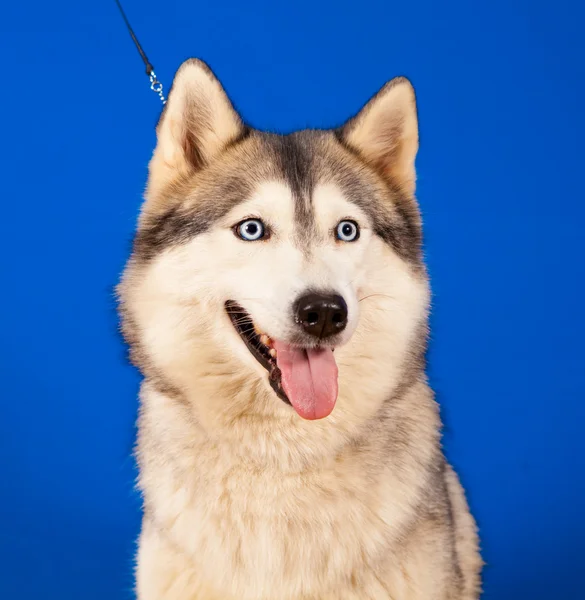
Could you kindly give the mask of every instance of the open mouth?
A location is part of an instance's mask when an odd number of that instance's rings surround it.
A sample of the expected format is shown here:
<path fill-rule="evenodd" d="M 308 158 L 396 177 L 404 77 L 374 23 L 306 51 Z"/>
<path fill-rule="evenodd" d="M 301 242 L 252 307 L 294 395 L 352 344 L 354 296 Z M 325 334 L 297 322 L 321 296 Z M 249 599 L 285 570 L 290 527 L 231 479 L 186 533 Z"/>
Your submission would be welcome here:
<path fill-rule="evenodd" d="M 225 309 L 235 329 L 253 356 L 267 370 L 270 386 L 281 400 L 292 406 L 300 417 L 310 420 L 320 419 L 328 416 L 334 408 L 338 394 L 338 370 L 332 347 L 315 346 L 305 347 L 278 340 L 273 340 L 267 335 L 259 330 L 248 313 L 237 302 L 229 300 L 225 304 Z"/>
<path fill-rule="evenodd" d="M 243 308 L 233 301 L 227 301 L 225 304 L 226 311 L 234 327 L 248 348 L 251 353 L 256 359 L 268 372 L 269 382 L 273 390 L 281 400 L 290 405 L 291 403 L 282 386 L 282 375 L 277 363 L 277 352 L 271 339 L 265 334 L 257 330 L 250 316 Z"/>

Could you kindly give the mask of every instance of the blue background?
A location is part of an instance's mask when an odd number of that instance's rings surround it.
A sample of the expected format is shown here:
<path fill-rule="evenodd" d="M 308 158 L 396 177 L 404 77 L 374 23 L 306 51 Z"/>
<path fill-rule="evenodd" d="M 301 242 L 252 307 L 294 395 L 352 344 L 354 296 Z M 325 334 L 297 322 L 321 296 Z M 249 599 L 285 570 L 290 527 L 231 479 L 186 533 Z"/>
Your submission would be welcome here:
<path fill-rule="evenodd" d="M 420 114 L 419 195 L 426 225 L 426 250 L 435 293 L 429 372 L 444 411 L 446 452 L 461 474 L 482 531 L 485 560 L 485 599 L 583 600 L 582 574 L 585 541 L 585 327 L 583 292 L 585 276 L 583 165 L 585 63 L 584 6 L 577 1 L 496 0 L 477 2 L 298 0 L 288 6 L 266 0 L 211 2 L 127 0 L 124 7 L 167 88 L 180 61 L 195 54 L 211 63 L 248 123 L 275 131 L 337 125 L 358 109 L 388 78 L 404 73 L 416 84 Z M 133 490 L 134 468 L 132 456 L 138 375 L 127 363 L 117 329 L 112 290 L 128 253 L 160 109 L 113 1 L 3 3 L 0 13 L 1 98 L 0 293 L 0 599 L 119 600 L 131 597 L 133 543 L 139 527 L 139 501 Z"/>

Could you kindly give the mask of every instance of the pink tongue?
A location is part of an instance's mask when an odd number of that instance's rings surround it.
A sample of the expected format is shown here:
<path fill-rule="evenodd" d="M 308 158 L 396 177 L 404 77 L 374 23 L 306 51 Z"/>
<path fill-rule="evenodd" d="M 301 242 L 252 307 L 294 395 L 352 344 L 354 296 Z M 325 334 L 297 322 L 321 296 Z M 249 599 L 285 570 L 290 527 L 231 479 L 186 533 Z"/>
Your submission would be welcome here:
<path fill-rule="evenodd" d="M 295 410 L 303 418 L 312 420 L 324 418 L 332 412 L 338 395 L 338 369 L 331 348 L 311 349 L 307 350 L 293 347 L 281 342 L 275 341 L 274 346 L 277 352 L 277 364 L 281 372 L 283 389 Z"/>

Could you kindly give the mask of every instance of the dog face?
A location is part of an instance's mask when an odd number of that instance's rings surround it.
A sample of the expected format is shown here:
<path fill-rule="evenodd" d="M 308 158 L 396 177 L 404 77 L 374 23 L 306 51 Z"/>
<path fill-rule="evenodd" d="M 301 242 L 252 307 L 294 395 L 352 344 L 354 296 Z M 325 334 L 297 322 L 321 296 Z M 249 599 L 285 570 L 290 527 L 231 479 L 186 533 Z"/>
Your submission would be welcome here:
<path fill-rule="evenodd" d="M 391 80 L 354 119 L 337 131 L 305 131 L 282 137 L 245 128 L 213 73 L 200 61 L 186 61 L 177 74 L 157 131 L 158 142 L 150 167 L 148 188 L 131 259 L 120 287 L 123 326 L 136 361 L 146 376 L 189 398 L 205 423 L 222 414 L 231 424 L 238 416 L 256 414 L 291 420 L 313 420 L 329 416 L 337 402 L 334 422 L 368 419 L 391 393 L 411 364 L 418 365 L 423 351 L 428 291 L 420 254 L 421 226 L 414 196 L 414 161 L 419 142 L 413 89 L 405 79 Z"/>

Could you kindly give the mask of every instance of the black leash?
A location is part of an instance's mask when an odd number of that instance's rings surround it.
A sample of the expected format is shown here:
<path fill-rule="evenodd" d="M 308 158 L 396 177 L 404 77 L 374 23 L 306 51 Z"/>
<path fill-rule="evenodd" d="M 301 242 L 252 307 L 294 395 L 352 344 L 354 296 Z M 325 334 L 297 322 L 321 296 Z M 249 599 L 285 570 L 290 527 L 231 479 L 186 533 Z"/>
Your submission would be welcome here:
<path fill-rule="evenodd" d="M 139 41 L 132 28 L 119 0 L 115 0 L 121 15 L 126 25 L 130 35 L 146 67 L 146 73 L 149 78 L 151 85 L 151 89 L 156 93 L 157 93 L 163 105 L 167 103 L 163 91 L 163 85 L 157 78 L 153 66 L 150 62 Z"/>

